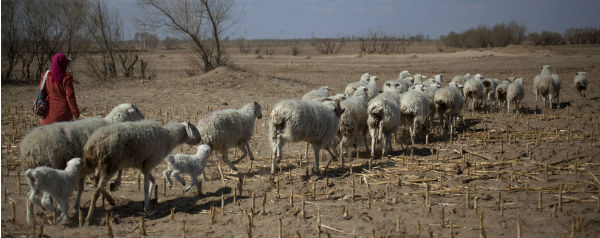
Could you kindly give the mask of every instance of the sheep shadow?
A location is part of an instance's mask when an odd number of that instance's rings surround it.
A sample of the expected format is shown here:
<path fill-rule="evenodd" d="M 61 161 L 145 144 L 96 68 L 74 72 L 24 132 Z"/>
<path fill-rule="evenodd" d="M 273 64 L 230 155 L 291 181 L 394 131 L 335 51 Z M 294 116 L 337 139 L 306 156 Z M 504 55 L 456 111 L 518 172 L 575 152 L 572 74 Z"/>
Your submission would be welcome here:
<path fill-rule="evenodd" d="M 527 107 L 522 107 L 519 109 L 519 113 L 524 114 L 522 115 L 526 115 L 541 114 L 542 113 L 542 109 L 537 107 L 533 108 L 534 109 Z"/>
<path fill-rule="evenodd" d="M 120 219 L 132 217 L 146 216 L 144 219 L 155 220 L 170 216 L 171 211 L 174 207 L 174 213 L 183 212 L 189 214 L 197 214 L 203 211 L 209 210 L 212 207 L 221 207 L 221 196 L 233 193 L 231 187 L 223 187 L 213 192 L 206 193 L 201 197 L 193 195 L 189 196 L 180 196 L 156 203 L 156 200 L 151 200 L 151 214 L 145 214 L 144 209 L 144 201 L 129 201 L 125 204 L 113 206 L 109 210 L 112 214 L 114 224 L 118 224 Z M 233 197 L 229 196 L 223 200 L 225 205 L 233 203 Z M 96 214 L 100 214 L 104 215 L 102 207 L 97 207 L 98 210 Z M 248 198 L 248 196 L 236 196 L 239 200 Z M 201 200 L 208 200 L 205 202 L 200 204 L 196 204 Z M 187 194 L 194 194 L 193 192 Z"/>
<path fill-rule="evenodd" d="M 567 107 L 573 106 L 571 105 L 573 104 L 569 101 L 563 101 L 565 102 L 561 102 L 553 104 L 553 108 L 559 109 L 557 108 L 563 109 Z"/>

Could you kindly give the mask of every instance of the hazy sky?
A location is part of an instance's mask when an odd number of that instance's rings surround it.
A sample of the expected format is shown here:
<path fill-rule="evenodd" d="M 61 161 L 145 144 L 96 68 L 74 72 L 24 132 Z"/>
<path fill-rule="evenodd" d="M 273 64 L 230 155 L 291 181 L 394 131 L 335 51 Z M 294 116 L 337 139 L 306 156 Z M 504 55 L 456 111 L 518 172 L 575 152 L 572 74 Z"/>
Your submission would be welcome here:
<path fill-rule="evenodd" d="M 526 26 L 529 32 L 537 32 L 547 30 L 563 33 L 569 27 L 600 27 L 600 0 L 235 0 L 235 16 L 242 12 L 240 20 L 230 28 L 230 36 L 235 37 L 244 36 L 248 38 L 293 38 L 328 37 L 356 35 L 363 35 L 370 31 L 383 31 L 389 34 L 400 35 L 424 34 L 436 38 L 451 31 L 460 32 L 479 25 L 492 26 L 497 23 L 515 21 Z M 111 0 L 123 17 L 127 28 L 134 34 L 137 30 L 132 18 L 142 18 L 142 14 L 137 9 L 136 0 Z"/>

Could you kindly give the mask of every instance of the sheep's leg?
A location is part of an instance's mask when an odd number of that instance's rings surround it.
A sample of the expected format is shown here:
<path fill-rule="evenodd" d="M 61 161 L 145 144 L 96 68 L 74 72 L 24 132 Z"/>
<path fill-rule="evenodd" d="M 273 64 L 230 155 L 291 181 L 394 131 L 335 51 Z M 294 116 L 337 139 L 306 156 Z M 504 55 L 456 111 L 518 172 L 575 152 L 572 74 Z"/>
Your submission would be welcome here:
<path fill-rule="evenodd" d="M 319 145 L 315 144 L 313 144 L 313 147 L 315 159 L 315 164 L 313 169 L 313 173 L 316 174 L 320 174 L 319 162 L 320 162 L 319 154 L 321 147 Z"/>
<path fill-rule="evenodd" d="M 52 213 L 53 211 L 58 213 L 58 208 L 54 207 L 52 203 L 53 203 L 49 193 L 45 192 L 43 192 L 42 198 L 41 202 L 44 209 L 48 212 Z"/>
<path fill-rule="evenodd" d="M 242 153 L 242 154 L 239 158 L 235 159 L 234 157 L 234 161 L 231 162 L 235 164 L 236 164 L 240 162 L 241 160 L 247 156 L 247 152 L 246 145 L 245 146 L 244 142 L 239 142 L 241 143 L 237 145 L 237 149 L 238 147 Z M 234 155 L 235 157 L 235 154 Z"/>
<path fill-rule="evenodd" d="M 227 155 L 227 150 L 225 150 L 222 154 L 222 160 L 234 171 L 238 171 L 238 170 L 232 162 L 228 160 Z"/>
<path fill-rule="evenodd" d="M 271 169 L 271 174 L 275 174 L 276 173 L 276 169 L 278 166 L 279 161 L 282 159 L 282 151 L 283 143 L 279 140 L 281 139 L 277 138 L 275 143 L 273 146 L 272 164 Z"/>
<path fill-rule="evenodd" d="M 197 174 L 192 173 L 190 174 L 191 176 L 191 181 L 189 185 L 184 189 L 184 192 L 186 192 L 190 190 L 193 186 L 197 185 L 198 181 L 197 178 Z"/>
<path fill-rule="evenodd" d="M 27 223 L 30 225 L 33 219 L 33 214 L 34 204 L 40 207 L 42 207 L 37 191 L 35 188 L 31 187 L 29 194 L 29 201 L 27 204 Z"/>
<path fill-rule="evenodd" d="M 249 156 L 250 160 L 254 160 L 254 157 L 251 151 L 249 144 L 249 142 L 245 141 L 244 144 L 247 152 Z"/>
<path fill-rule="evenodd" d="M 65 220 L 63 221 L 67 221 L 70 219 L 68 213 L 69 206 L 68 205 L 68 198 L 55 198 L 55 199 L 57 202 L 57 204 L 61 212 L 61 214 L 59 218 L 58 219 L 59 222 Z"/>
<path fill-rule="evenodd" d="M 146 214 L 150 214 L 150 197 L 153 193 L 154 192 L 155 180 L 151 173 L 151 172 L 150 168 L 149 170 L 143 172 L 144 174 L 144 210 Z"/>
<path fill-rule="evenodd" d="M 510 100 L 507 100 L 507 114 L 511 113 L 510 112 Z M 537 103 L 536 104 L 537 106 Z"/>
<path fill-rule="evenodd" d="M 163 176 L 167 182 L 170 189 L 171 189 L 173 184 L 171 179 L 170 176 L 170 175 L 173 171 L 169 168 L 163 171 Z"/>
<path fill-rule="evenodd" d="M 184 186 L 186 185 L 185 180 L 185 179 L 180 176 L 180 173 L 182 173 L 178 170 L 173 170 L 173 173 L 172 171 L 171 176 L 181 183 L 183 187 Z M 171 182 L 168 180 L 167 180 L 170 186 L 171 186 Z"/>
<path fill-rule="evenodd" d="M 369 130 L 371 137 L 371 157 L 374 157 L 375 151 L 376 136 L 375 138 L 376 130 L 374 129 L 369 129 Z"/>
<path fill-rule="evenodd" d="M 79 213 L 79 209 L 81 196 L 84 189 L 84 187 L 85 177 L 79 177 L 77 181 L 77 187 L 78 191 L 73 205 L 74 212 L 74 216 L 77 217 Z"/>
<path fill-rule="evenodd" d="M 411 140 L 413 147 L 415 143 L 416 132 L 417 128 L 417 119 L 415 116 L 415 120 L 414 118 L 411 132 Z"/>
<path fill-rule="evenodd" d="M 92 195 L 92 197 L 90 207 L 86 218 L 85 223 L 86 226 L 90 225 L 91 220 L 95 208 L 96 202 L 99 196 L 103 191 L 108 179 L 107 174 L 100 172 L 100 176 L 99 178 L 98 185 Z"/>
<path fill-rule="evenodd" d="M 197 188 L 197 196 L 203 196 L 202 190 L 202 186 L 203 180 L 201 179 L 197 179 L 198 175 L 197 174 L 192 176 L 192 183 L 195 183 Z M 201 173 L 204 174 L 204 173 L 205 172 Z"/>
<path fill-rule="evenodd" d="M 344 145 L 346 142 L 348 138 L 346 136 L 342 136 L 342 140 L 341 138 L 339 145 L 339 149 L 341 162 L 343 165 L 344 153 Z"/>
<path fill-rule="evenodd" d="M 114 182 L 109 185 L 109 189 L 110 191 L 114 191 L 121 185 L 122 169 L 119 169 L 117 175 L 117 177 Z"/>
<path fill-rule="evenodd" d="M 334 154 L 331 150 L 330 147 L 326 147 L 325 150 L 329 153 L 330 157 L 330 159 L 324 169 L 324 171 L 326 171 L 333 160 L 336 160 L 336 156 Z"/>
<path fill-rule="evenodd" d="M 363 141 L 365 146 L 366 151 L 365 149 L 366 154 L 367 153 L 369 152 L 368 139 L 367 137 L 368 129 L 364 129 L 361 133 L 361 136 L 363 137 Z"/>

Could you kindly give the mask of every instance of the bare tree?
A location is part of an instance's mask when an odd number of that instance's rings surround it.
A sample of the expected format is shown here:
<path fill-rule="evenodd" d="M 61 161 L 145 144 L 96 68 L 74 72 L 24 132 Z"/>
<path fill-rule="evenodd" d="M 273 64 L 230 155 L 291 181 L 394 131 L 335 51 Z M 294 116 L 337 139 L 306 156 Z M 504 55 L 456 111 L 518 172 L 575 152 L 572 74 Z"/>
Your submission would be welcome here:
<path fill-rule="evenodd" d="M 118 76 L 117 72 L 115 52 L 118 48 L 117 43 L 121 33 L 120 24 L 120 20 L 117 14 L 111 14 L 101 0 L 96 0 L 95 5 L 91 14 L 89 27 L 89 31 L 96 43 L 101 48 L 103 68 L 102 73 L 104 79 Z M 86 60 L 92 60 L 90 57 Z M 101 75 L 96 75 L 97 77 Z"/>
<path fill-rule="evenodd" d="M 17 63 L 21 53 L 19 49 L 22 38 L 22 29 L 18 26 L 22 25 L 20 14 L 20 0 L 2 0 L 1 5 L 1 12 L 2 10 L 1 19 L 2 29 L 1 33 L 2 61 L 2 82 L 11 79 L 13 72 L 17 65 Z"/>
<path fill-rule="evenodd" d="M 232 14 L 233 0 L 140 0 L 142 4 L 147 12 L 148 17 L 155 27 L 165 27 L 172 31 L 185 35 L 194 42 L 196 54 L 201 60 L 203 64 L 203 68 L 205 72 L 226 64 L 226 59 L 224 56 L 224 51 L 221 47 L 221 39 L 229 23 L 234 21 Z"/>

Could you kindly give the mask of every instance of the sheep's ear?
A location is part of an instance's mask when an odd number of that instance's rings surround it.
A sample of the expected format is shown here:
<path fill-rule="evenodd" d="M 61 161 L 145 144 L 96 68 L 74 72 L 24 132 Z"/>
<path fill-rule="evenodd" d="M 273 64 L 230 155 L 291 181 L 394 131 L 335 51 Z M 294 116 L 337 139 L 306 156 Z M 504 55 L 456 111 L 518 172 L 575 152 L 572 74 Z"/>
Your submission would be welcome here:
<path fill-rule="evenodd" d="M 255 106 L 258 106 L 260 104 L 256 101 L 253 102 Z"/>

